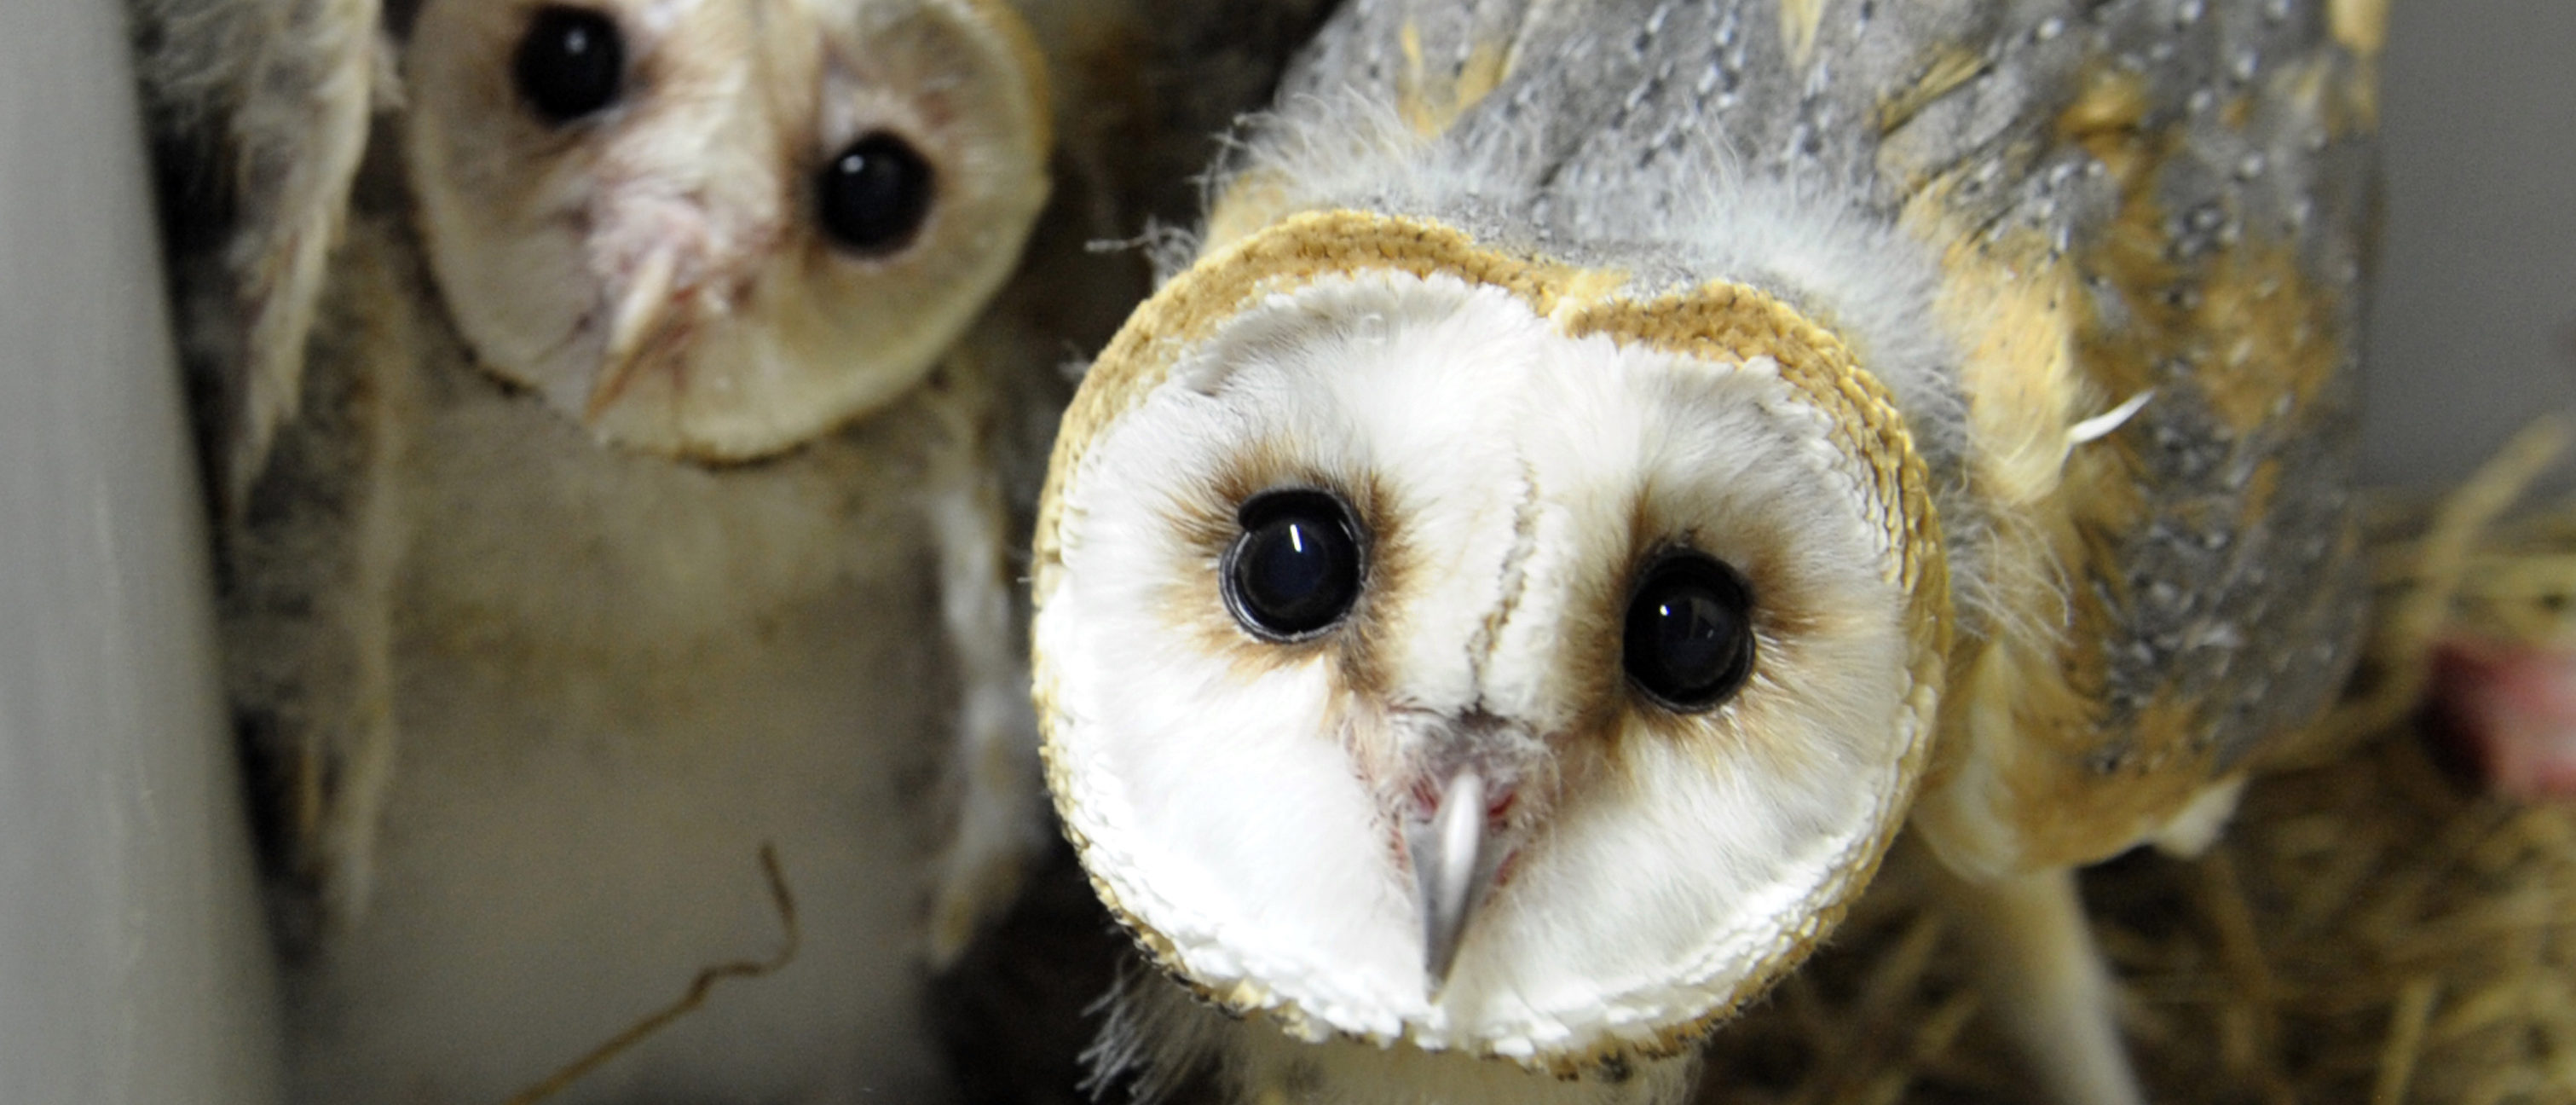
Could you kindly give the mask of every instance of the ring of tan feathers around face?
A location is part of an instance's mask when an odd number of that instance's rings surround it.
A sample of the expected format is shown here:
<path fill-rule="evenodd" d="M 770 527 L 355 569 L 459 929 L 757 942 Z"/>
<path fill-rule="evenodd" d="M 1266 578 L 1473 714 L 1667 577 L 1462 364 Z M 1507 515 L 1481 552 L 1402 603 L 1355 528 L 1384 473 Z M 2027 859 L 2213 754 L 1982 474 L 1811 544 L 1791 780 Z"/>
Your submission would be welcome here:
<path fill-rule="evenodd" d="M 1565 1075 L 1684 1048 L 1807 957 L 1870 878 L 1901 824 L 1927 766 L 1953 620 L 1947 566 L 1925 465 L 1890 395 L 1841 340 L 1768 293 L 1729 282 L 1640 292 L 1626 274 L 1509 253 L 1430 220 L 1339 210 L 1297 215 L 1221 249 L 1175 278 L 1134 314 L 1090 371 L 1063 424 L 1035 530 L 1036 686 L 1050 785 L 1097 893 L 1161 969 L 1232 1014 L 1264 1016 L 1301 1039 L 1341 1037 L 1498 1057 Z M 1372 973 L 1398 984 L 1368 989 L 1318 980 L 1337 956 L 1422 956 L 1407 894 L 1360 886 L 1375 935 L 1352 940 L 1300 932 L 1293 904 L 1278 918 L 1191 890 L 1225 868 L 1225 855 L 1178 821 L 1150 785 L 1152 752 L 1105 721 L 1118 684 L 1141 676 L 1099 674 L 1102 649 L 1154 647 L 1086 628 L 1082 608 L 1133 596 L 1085 594 L 1081 561 L 1120 556 L 1119 506 L 1102 487 L 1151 500 L 1135 483 L 1152 442 L 1120 439 L 1128 415 L 1157 402 L 1187 402 L 1231 385 L 1212 364 L 1262 357 L 1264 311 L 1368 329 L 1375 316 L 1340 320 L 1337 291 L 1356 282 L 1390 285 L 1446 310 L 1614 349 L 1643 380 L 1670 373 L 1757 389 L 1769 417 L 1808 420 L 1825 446 L 1809 449 L 1814 495 L 1849 500 L 1852 542 L 1842 547 L 1883 590 L 1894 680 L 1863 702 L 1895 736 L 1871 747 L 1839 746 L 1829 757 L 1843 792 L 1818 840 L 1724 895 L 1690 886 L 1689 917 L 1644 937 L 1560 915 L 1541 924 L 1511 902 L 1510 880 L 1596 887 L 1577 867 L 1621 843 L 1564 804 L 1548 837 L 1524 850 L 1475 918 L 1480 942 L 1417 990 L 1402 967 Z M 1690 803 L 1722 798 L 1725 788 L 1792 785 L 1736 778 L 1686 742 L 1632 738 L 1596 758 L 1598 786 L 1695 788 Z M 1285 661 L 1261 661 L 1216 639 L 1211 678 L 1255 682 L 1307 672 L 1338 688 L 1365 678 L 1335 646 L 1292 646 Z M 1298 776 L 1293 748 L 1243 784 L 1288 789 L 1310 784 L 1355 803 L 1353 780 Z M 1336 843 L 1366 850 L 1369 839 L 1318 844 L 1328 870 L 1279 877 L 1369 878 Z M 1187 721 L 1200 741 L 1235 740 L 1220 716 Z M 1491 948 L 1542 938 L 1553 951 L 1514 962 Z M 1601 960 L 1581 948 L 1644 944 Z M 1328 482 L 1333 474 L 1307 471 L 1270 478 Z M 1398 535 L 1383 535 L 1390 561 L 1407 554 Z M 1558 776 L 1541 802 L 1575 792 Z M 1192 508 L 1154 499 L 1163 518 Z M 1169 600 L 1204 611 L 1206 595 Z"/>

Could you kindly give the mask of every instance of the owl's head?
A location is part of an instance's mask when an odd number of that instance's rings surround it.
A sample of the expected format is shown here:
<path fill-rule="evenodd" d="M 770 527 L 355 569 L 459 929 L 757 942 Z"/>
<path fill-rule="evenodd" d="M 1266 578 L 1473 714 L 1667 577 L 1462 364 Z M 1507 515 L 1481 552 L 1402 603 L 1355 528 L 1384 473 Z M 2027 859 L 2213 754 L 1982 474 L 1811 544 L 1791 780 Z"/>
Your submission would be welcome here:
<path fill-rule="evenodd" d="M 916 382 L 1009 273 L 1046 193 L 1047 122 L 1041 63 L 1016 15 L 991 0 L 426 0 L 407 52 L 409 172 L 432 268 L 459 327 L 483 364 L 614 442 L 662 453 L 731 460 L 778 452 L 888 400 Z"/>
<path fill-rule="evenodd" d="M 1165 969 L 1229 1009 L 1269 1015 L 1305 1038 L 1339 1035 L 1496 1055 L 1557 1068 L 1686 1041 L 1804 956 L 1876 867 L 1923 769 L 1949 621 L 1949 595 L 1923 467 L 1888 396 L 1831 334 L 1763 292 L 1723 283 L 1629 300 L 1622 276 L 1503 254 L 1430 221 L 1338 211 L 1292 217 L 1205 258 L 1140 309 L 1084 382 L 1060 438 L 1038 532 L 1036 661 L 1052 788 L 1097 889 Z"/>

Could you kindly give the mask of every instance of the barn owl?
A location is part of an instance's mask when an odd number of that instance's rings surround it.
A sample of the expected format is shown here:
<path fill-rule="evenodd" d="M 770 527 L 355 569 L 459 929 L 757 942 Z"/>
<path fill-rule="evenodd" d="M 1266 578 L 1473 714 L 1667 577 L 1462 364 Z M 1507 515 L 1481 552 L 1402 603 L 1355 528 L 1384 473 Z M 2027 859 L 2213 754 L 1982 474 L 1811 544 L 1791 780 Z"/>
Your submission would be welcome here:
<path fill-rule="evenodd" d="M 793 951 L 772 973 L 737 982 L 548 1101 L 664 1099 L 847 1102 L 871 1094 L 934 1102 L 950 1094 L 917 1009 L 927 966 L 966 938 L 1044 830 L 1024 664 L 1016 649 L 997 440 L 1045 398 L 1061 338 L 1030 313 L 985 315 L 1011 275 L 1047 197 L 1051 111 L 1039 49 L 1013 10 L 978 0 L 429 0 L 381 14 L 370 1 L 154 0 L 140 7 L 146 78 L 174 154 L 194 139 L 214 167 L 173 157 L 175 186 L 218 185 L 225 209 L 174 204 L 173 236 L 224 503 L 227 679 L 267 818 L 287 946 L 292 1096 L 305 1101 L 501 1101 L 670 1003 L 702 966 Z"/>
<path fill-rule="evenodd" d="M 2220 830 L 2247 769 L 2321 708 L 2350 662 L 2361 603 L 2347 482 L 2379 5 L 2359 1 L 1970 3 L 1358 0 L 1337 14 L 1213 182 L 1202 236 L 1089 369 L 1059 434 L 1035 535 L 1035 688 L 1053 798 L 1095 889 L 1159 972 L 1122 989 L 1094 1052 L 1095 1074 L 1155 1097 L 1207 1076 L 1234 1102 L 1675 1102 L 1691 1087 L 1694 1043 L 1825 939 L 1899 833 L 1915 833 L 1943 862 L 2000 1015 L 2056 1101 L 2138 1101 L 2071 870 L 2143 842 L 2189 852 Z"/>

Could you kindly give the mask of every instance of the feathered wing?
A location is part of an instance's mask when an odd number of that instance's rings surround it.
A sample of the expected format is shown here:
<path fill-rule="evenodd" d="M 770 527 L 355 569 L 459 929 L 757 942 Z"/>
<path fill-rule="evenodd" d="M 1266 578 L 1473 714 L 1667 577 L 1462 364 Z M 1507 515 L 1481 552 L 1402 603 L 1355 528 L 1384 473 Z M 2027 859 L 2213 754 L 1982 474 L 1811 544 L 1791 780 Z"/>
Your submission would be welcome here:
<path fill-rule="evenodd" d="M 263 464 L 276 431 L 299 407 L 307 339 L 314 324 L 330 254 L 341 236 L 353 183 L 364 149 L 386 55 L 380 0 L 129 0 L 138 50 L 138 69 L 163 161 L 165 207 L 192 372 L 197 374 L 215 486 L 227 509 L 237 509 Z"/>
<path fill-rule="evenodd" d="M 1986 631 L 1960 665 L 1949 717 L 1962 771 L 1928 793 L 1917 820 L 1944 858 L 1971 875 L 2005 875 L 2093 861 L 2143 841 L 2205 840 L 2246 766 L 2324 707 L 2354 655 L 2362 603 L 2350 492 L 2378 41 L 2371 4 L 2112 4 L 2084 11 L 2034 12 L 1998 23 L 1986 51 L 1942 53 L 1894 107 L 1876 156 L 1879 184 L 1899 197 L 1906 227 L 1944 252 L 1941 324 L 1958 336 L 1974 460 L 1964 474 L 1986 507 L 1986 568 L 1968 605 L 1988 611 Z"/>
<path fill-rule="evenodd" d="M 279 428 L 265 469 L 242 488 L 241 508 L 221 522 L 225 559 L 219 598 L 226 694 L 240 730 L 279 939 L 290 952 L 304 952 L 363 913 L 370 895 L 380 814 L 392 779 L 397 738 L 393 644 L 400 567 L 410 542 L 400 460 L 417 417 L 417 358 L 431 328 L 416 314 L 428 291 L 406 277 L 396 231 L 381 214 L 357 221 L 349 244 L 331 266 L 332 292 L 318 306 L 313 368 L 299 416 Z"/>
<path fill-rule="evenodd" d="M 1030 701 L 1024 613 L 1014 595 L 1020 572 L 1008 554 L 1026 542 L 1016 541 L 1004 462 L 1015 417 L 1029 397 L 994 369 L 1012 367 L 1013 344 L 976 334 L 951 351 L 929 383 L 926 408 L 942 428 L 920 487 L 938 566 L 941 618 L 960 690 L 947 772 L 954 797 L 954 821 L 938 861 L 930 927 L 930 960 L 934 970 L 950 967 L 976 935 L 1008 911 L 1046 840 L 1036 722 Z"/>

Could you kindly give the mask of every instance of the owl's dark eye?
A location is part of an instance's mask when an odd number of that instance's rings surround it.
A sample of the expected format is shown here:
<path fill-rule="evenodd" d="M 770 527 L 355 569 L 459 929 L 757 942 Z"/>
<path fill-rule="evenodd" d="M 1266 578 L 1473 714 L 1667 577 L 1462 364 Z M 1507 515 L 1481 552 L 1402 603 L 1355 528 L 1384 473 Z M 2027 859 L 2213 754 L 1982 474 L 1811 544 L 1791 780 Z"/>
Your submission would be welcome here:
<path fill-rule="evenodd" d="M 910 242 L 928 215 L 935 187 L 933 168 L 912 145 L 887 132 L 874 132 L 855 140 L 825 166 L 819 179 L 819 215 L 822 226 L 842 246 L 861 255 L 881 255 L 897 251 Z"/>
<path fill-rule="evenodd" d="M 1300 489 L 1267 492 L 1249 499 L 1237 512 L 1241 533 L 1229 548 L 1220 567 L 1224 596 L 1233 615 L 1246 629 L 1268 640 L 1287 641 L 1306 638 L 1337 624 L 1351 609 L 1359 594 L 1363 568 L 1358 529 L 1343 501 L 1327 492 Z"/>
<path fill-rule="evenodd" d="M 615 22 L 601 12 L 569 6 L 546 6 L 535 12 L 514 56 L 513 74 L 518 94 L 540 117 L 559 126 L 588 116 L 612 104 L 620 94 L 624 71 L 623 43 Z"/>
<path fill-rule="evenodd" d="M 1623 664 L 1632 683 L 1658 702 L 1681 713 L 1709 709 L 1736 692 L 1753 669 L 1754 645 L 1750 621 L 1751 593 L 1739 576 L 1721 561 L 1692 550 L 1668 554 L 1649 565 L 1636 585 L 1627 609 L 1623 637 Z"/>

